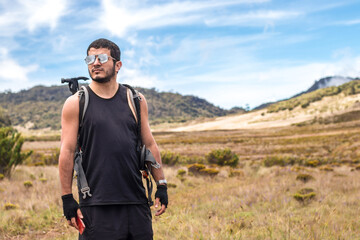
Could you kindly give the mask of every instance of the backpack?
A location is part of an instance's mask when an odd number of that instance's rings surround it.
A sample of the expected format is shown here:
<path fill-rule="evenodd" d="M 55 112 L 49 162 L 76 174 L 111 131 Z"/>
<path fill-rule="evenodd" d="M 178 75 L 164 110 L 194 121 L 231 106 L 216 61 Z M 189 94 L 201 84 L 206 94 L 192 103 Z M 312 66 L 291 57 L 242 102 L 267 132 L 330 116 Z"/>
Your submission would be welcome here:
<path fill-rule="evenodd" d="M 137 144 L 136 148 L 138 153 L 139 165 L 139 169 L 142 173 L 142 177 L 146 179 L 146 185 L 148 198 L 148 202 L 149 206 L 153 206 L 153 202 L 151 198 L 152 193 L 153 185 L 149 171 L 150 167 L 158 168 L 162 167 L 155 159 L 150 150 L 145 147 L 142 143 L 141 136 L 141 122 L 140 105 L 141 97 L 138 91 L 126 84 L 121 85 L 127 87 L 131 105 L 132 105 L 134 111 L 133 114 L 137 121 Z M 80 131 L 83 126 L 83 122 L 84 118 L 89 102 L 89 95 L 88 90 L 89 86 L 82 86 L 78 89 L 79 101 L 79 127 L 77 139 L 77 145 L 75 154 L 74 159 L 74 169 L 76 173 L 73 178 L 77 178 L 77 185 L 79 190 L 83 195 L 83 200 L 87 197 L 91 197 L 90 188 L 87 181 L 82 165 L 82 151 L 79 143 L 80 135 Z M 70 89 L 70 83 L 69 86 Z"/>

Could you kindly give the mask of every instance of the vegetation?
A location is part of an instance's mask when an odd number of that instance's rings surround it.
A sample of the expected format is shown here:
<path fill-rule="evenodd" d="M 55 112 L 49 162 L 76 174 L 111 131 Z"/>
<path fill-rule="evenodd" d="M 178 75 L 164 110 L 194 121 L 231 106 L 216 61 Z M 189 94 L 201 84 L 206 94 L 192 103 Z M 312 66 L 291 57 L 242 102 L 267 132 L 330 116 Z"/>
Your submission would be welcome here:
<path fill-rule="evenodd" d="M 20 125 L 24 126 L 26 125 L 32 129 L 41 129 L 45 128 L 60 129 L 60 124 L 61 110 L 64 102 L 71 94 L 67 86 L 52 86 L 51 87 L 39 86 L 34 87 L 28 90 L 23 90 L 17 93 L 9 92 L 0 93 L 0 106 L 7 110 L 8 117 L 1 118 L 2 112 L 0 109 L 0 127 L 3 121 L 6 125 L 11 120 L 14 126 Z M 147 99 L 149 111 L 150 122 L 153 124 L 167 122 L 182 122 L 201 117 L 213 117 L 245 111 L 241 108 L 234 108 L 230 110 L 225 110 L 215 106 L 203 99 L 193 96 L 183 96 L 177 93 L 165 92 L 159 92 L 154 89 L 137 88 Z"/>
<path fill-rule="evenodd" d="M 302 181 L 302 182 L 306 183 L 312 180 L 314 180 L 314 177 L 312 175 L 308 174 L 298 174 L 296 178 L 296 180 Z"/>
<path fill-rule="evenodd" d="M 220 166 L 227 166 L 236 167 L 239 161 L 239 159 L 237 155 L 230 150 L 232 149 L 226 148 L 224 149 L 217 149 L 212 151 L 206 156 L 206 160 L 211 164 L 216 164 Z"/>
<path fill-rule="evenodd" d="M 11 126 L 11 122 L 9 116 L 5 113 L 4 108 L 3 110 L 0 106 L 0 128 L 3 127 Z"/>
<path fill-rule="evenodd" d="M 23 183 L 26 188 L 28 188 L 33 187 L 33 183 L 30 181 L 26 181 Z"/>
<path fill-rule="evenodd" d="M 298 191 L 298 192 L 293 195 L 294 199 L 303 204 L 309 203 L 312 200 L 316 197 L 316 193 L 315 192 L 312 188 L 303 188 Z"/>
<path fill-rule="evenodd" d="M 240 178 L 226 177 L 232 168 L 226 167 L 220 168 L 224 175 L 219 174 L 211 178 L 200 175 L 186 175 L 186 180 L 182 181 L 176 177 L 179 169 L 175 166 L 169 167 L 165 166 L 164 170 L 169 183 L 172 187 L 168 188 L 170 199 L 169 206 L 165 214 L 160 217 L 153 217 L 154 238 L 159 240 L 172 239 L 182 239 L 186 240 L 199 239 L 291 239 L 360 239 L 358 213 L 353 209 L 358 209 L 360 205 L 358 200 L 360 196 L 360 176 L 357 171 L 351 172 L 349 167 L 336 168 L 338 174 L 319 171 L 312 168 L 305 168 L 312 172 L 317 178 L 310 183 L 312 191 L 302 190 L 303 184 L 295 180 L 296 172 L 291 171 L 289 167 L 282 167 L 262 168 L 254 170 L 246 166 L 242 169 L 247 174 Z M 27 240 L 34 239 L 45 240 L 76 239 L 78 235 L 77 231 L 69 226 L 66 220 L 62 215 L 62 207 L 60 195 L 54 192 L 59 189 L 58 170 L 56 166 L 36 167 L 20 166 L 15 171 L 11 180 L 6 179 L 0 182 L 0 188 L 5 189 L 0 194 L 1 201 L 0 206 L 0 239 L 20 239 Z M 33 187 L 24 191 L 23 183 L 31 175 L 35 176 Z M 15 207 L 5 211 L 7 203 L 12 203 Z M 41 182 L 40 176 L 47 178 L 47 182 Z M 76 183 L 74 183 L 72 192 L 76 192 Z"/>
<path fill-rule="evenodd" d="M 330 87 L 321 89 L 308 93 L 301 95 L 297 97 L 286 100 L 272 104 L 272 105 L 268 106 L 268 111 L 269 113 L 281 111 L 286 110 L 290 111 L 299 106 L 303 108 L 307 107 L 314 102 L 319 101 L 325 97 L 330 96 L 341 94 L 346 95 L 344 96 L 352 95 L 360 93 L 360 80 L 354 80 L 339 86 Z"/>
<path fill-rule="evenodd" d="M 156 239 L 321 239 L 360 239 L 358 212 L 353 210 L 360 208 L 360 174 L 355 170 L 360 170 L 360 118 L 355 120 L 336 123 L 307 125 L 301 127 L 293 126 L 281 128 L 225 131 L 181 132 L 155 132 L 154 136 L 159 145 L 163 157 L 165 174 L 168 181 L 169 206 L 165 214 L 160 217 L 153 217 L 153 226 Z M 13 173 L 11 179 L 4 178 L 0 183 L 0 239 L 64 239 L 76 239 L 78 234 L 76 230 L 70 227 L 62 215 L 62 206 L 60 196 L 53 190 L 60 189 L 57 168 L 52 161 L 45 161 L 59 150 L 54 146 L 50 149 L 50 142 L 46 142 L 47 148 L 41 143 L 34 142 L 24 143 L 24 152 L 33 148 L 34 154 L 24 162 L 28 166 L 18 166 Z M 238 156 L 237 168 L 210 163 L 204 156 L 218 149 L 229 149 Z M 31 180 L 32 186 L 25 191 L 24 182 Z M 16 205 L 14 209 L 5 210 L 7 202 Z M 76 193 L 76 184 L 74 180 L 73 192 Z"/>
<path fill-rule="evenodd" d="M 23 162 L 27 158 L 31 155 L 32 151 L 25 152 L 24 154 L 21 150 L 24 140 L 19 132 L 10 127 L 6 128 L 0 128 L 0 173 L 6 175 L 4 176 L 10 177 L 12 171 L 15 167 Z"/>

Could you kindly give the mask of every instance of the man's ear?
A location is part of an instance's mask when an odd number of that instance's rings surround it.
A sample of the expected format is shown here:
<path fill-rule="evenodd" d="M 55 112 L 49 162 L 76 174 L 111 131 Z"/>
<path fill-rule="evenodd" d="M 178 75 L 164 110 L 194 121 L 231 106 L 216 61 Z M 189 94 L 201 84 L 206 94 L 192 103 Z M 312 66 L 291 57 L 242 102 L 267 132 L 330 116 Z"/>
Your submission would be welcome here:
<path fill-rule="evenodd" d="M 115 65 L 115 71 L 118 73 L 120 70 L 122 66 L 122 62 L 121 61 L 117 61 Z"/>

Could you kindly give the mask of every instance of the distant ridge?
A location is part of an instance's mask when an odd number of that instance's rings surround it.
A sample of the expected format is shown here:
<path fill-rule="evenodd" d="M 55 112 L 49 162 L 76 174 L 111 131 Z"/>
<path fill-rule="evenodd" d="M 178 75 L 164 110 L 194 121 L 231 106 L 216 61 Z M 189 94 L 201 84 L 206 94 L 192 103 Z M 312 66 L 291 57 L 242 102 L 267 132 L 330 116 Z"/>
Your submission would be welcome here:
<path fill-rule="evenodd" d="M 339 76 L 331 76 L 329 77 L 322 78 L 318 80 L 307 90 L 298 94 L 297 94 L 290 98 L 292 98 L 320 89 L 335 86 L 339 86 L 345 83 L 355 80 L 359 80 L 359 78 L 355 78 Z"/>
<path fill-rule="evenodd" d="M 280 101 L 270 102 L 264 103 L 254 108 L 254 110 L 258 110 L 263 109 L 273 104 L 292 99 L 301 96 L 301 95 L 315 91 L 319 89 L 335 86 L 339 86 L 348 82 L 355 80 L 360 80 L 359 78 L 355 78 L 339 76 L 329 76 L 315 81 L 313 85 L 307 90 L 299 93 L 293 96 L 286 99 L 278 100 Z"/>
<path fill-rule="evenodd" d="M 49 87 L 43 86 L 36 86 L 32 88 L 15 93 L 11 92 L 6 92 L 0 93 L 0 106 L 9 117 L 13 125 L 26 126 L 32 129 L 41 129 L 45 128 L 60 129 L 61 110 L 64 102 L 71 94 L 66 85 L 61 86 L 53 86 Z M 155 89 L 137 88 L 146 98 L 148 103 L 150 123 L 154 124 L 168 122 L 183 122 L 197 118 L 210 118 L 245 111 L 240 108 L 234 108 L 230 110 L 225 110 L 210 103 L 205 100 L 195 96 L 186 95 L 186 96 L 177 93 L 165 92 L 160 92 Z"/>

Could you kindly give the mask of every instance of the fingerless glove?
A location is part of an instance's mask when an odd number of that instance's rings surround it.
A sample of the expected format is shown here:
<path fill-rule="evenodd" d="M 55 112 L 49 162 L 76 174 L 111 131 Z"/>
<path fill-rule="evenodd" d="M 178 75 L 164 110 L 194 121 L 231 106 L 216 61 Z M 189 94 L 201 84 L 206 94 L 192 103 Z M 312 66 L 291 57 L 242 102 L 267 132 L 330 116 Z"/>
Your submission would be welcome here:
<path fill-rule="evenodd" d="M 159 198 L 162 205 L 166 205 L 164 206 L 167 207 L 168 203 L 167 186 L 165 185 L 158 185 L 157 188 L 157 190 L 155 194 L 155 198 Z"/>
<path fill-rule="evenodd" d="M 63 207 L 64 216 L 65 216 L 67 220 L 72 220 L 70 219 L 76 217 L 78 208 L 79 208 L 79 205 L 73 197 L 73 194 L 62 195 Z"/>

